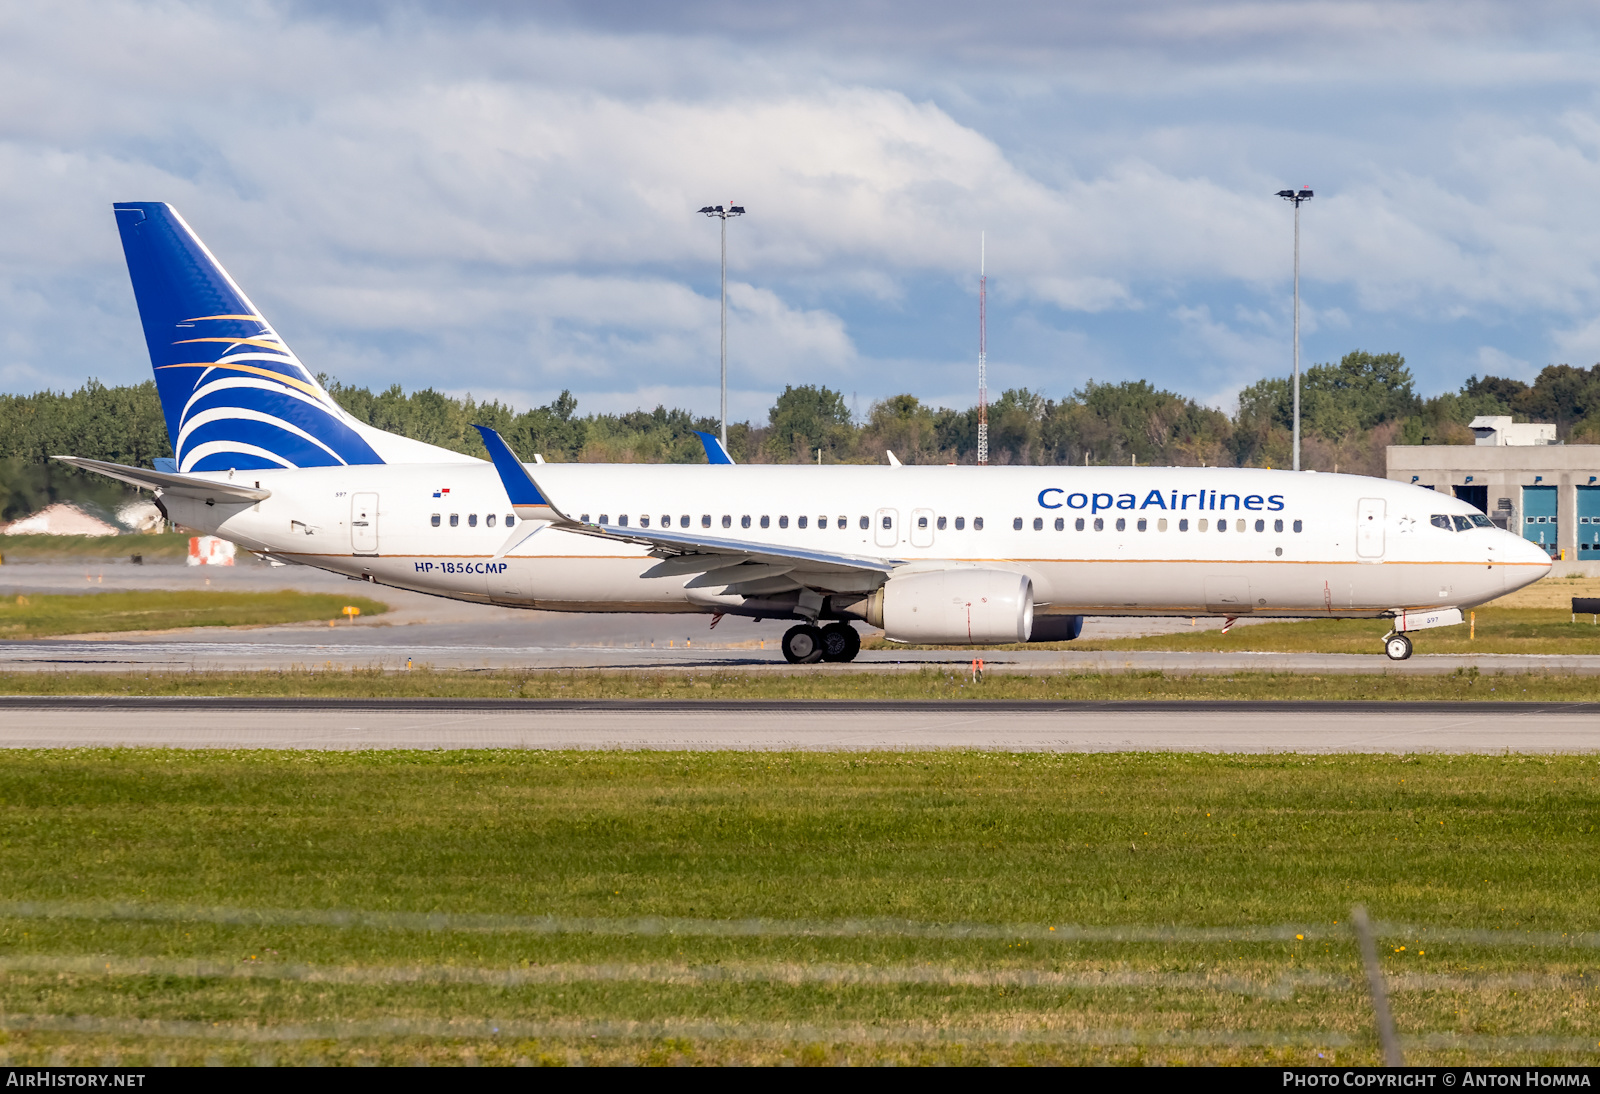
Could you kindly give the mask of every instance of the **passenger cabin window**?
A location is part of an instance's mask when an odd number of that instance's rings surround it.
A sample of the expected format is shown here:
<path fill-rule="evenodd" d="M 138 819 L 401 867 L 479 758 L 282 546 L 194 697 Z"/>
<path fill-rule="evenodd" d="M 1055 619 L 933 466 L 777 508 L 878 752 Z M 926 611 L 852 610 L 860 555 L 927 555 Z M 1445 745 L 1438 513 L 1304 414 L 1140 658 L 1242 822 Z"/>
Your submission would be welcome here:
<path fill-rule="evenodd" d="M 721 518 L 721 524 L 722 528 L 727 529 L 731 528 L 732 524 L 732 520 L 731 515 L 724 514 Z"/>
<path fill-rule="evenodd" d="M 1126 530 L 1126 519 L 1120 517 L 1116 519 L 1115 529 L 1119 532 L 1122 532 Z"/>
<path fill-rule="evenodd" d="M 752 522 L 752 518 L 748 515 L 742 515 L 740 525 L 742 529 L 750 529 Z"/>
<path fill-rule="evenodd" d="M 618 517 L 618 525 L 622 527 L 627 527 L 629 524 L 629 519 L 628 515 L 624 514 Z"/>
<path fill-rule="evenodd" d="M 928 518 L 925 516 L 919 516 L 917 520 L 917 527 L 920 529 L 927 529 L 929 525 Z"/>
<path fill-rule="evenodd" d="M 864 531 L 870 529 L 870 518 L 864 515 L 859 518 L 859 528 Z M 957 527 L 961 527 L 959 520 L 958 521 Z"/>
<path fill-rule="evenodd" d="M 1209 529 L 1209 523 L 1207 518 L 1200 518 L 1197 522 L 1196 527 L 1198 532 L 1206 533 Z"/>
<path fill-rule="evenodd" d="M 1284 529 L 1284 522 L 1280 519 L 1276 519 L 1274 522 L 1274 531 L 1278 533 L 1282 533 Z"/>
<path fill-rule="evenodd" d="M 1141 532 L 1147 531 L 1148 523 L 1146 518 L 1139 518 L 1136 525 L 1137 530 Z"/>
<path fill-rule="evenodd" d="M 828 519 L 826 515 L 819 515 L 817 522 L 817 526 L 819 530 L 826 530 L 828 526 Z"/>
<path fill-rule="evenodd" d="M 882 528 L 886 530 L 891 529 L 893 525 L 891 517 L 887 515 L 881 518 Z"/>
<path fill-rule="evenodd" d="M 936 528 L 941 531 L 946 529 L 947 525 L 947 518 L 943 516 L 939 516 L 936 520 Z"/>
<path fill-rule="evenodd" d="M 1265 523 L 1264 519 L 1259 519 L 1255 521 L 1255 531 L 1259 533 L 1265 531 Z"/>
<path fill-rule="evenodd" d="M 767 515 L 762 515 L 760 518 L 760 526 L 762 529 L 766 529 L 770 528 L 771 518 Z"/>
<path fill-rule="evenodd" d="M 432 527 L 440 527 L 441 523 L 441 514 L 435 513 L 430 516 L 430 523 Z"/>
<path fill-rule="evenodd" d="M 478 522 L 478 514 L 470 514 L 468 517 L 468 527 L 476 527 Z"/>
<path fill-rule="evenodd" d="M 1075 518 L 1075 530 L 1080 532 L 1085 530 L 1085 519 L 1081 517 Z"/>
<path fill-rule="evenodd" d="M 701 526 L 704 528 L 710 528 L 712 520 L 711 515 L 707 514 L 703 514 L 701 520 Z"/>
<path fill-rule="evenodd" d="M 685 514 L 680 517 L 680 527 L 686 528 L 690 527 L 691 519 L 690 515 Z"/>
<path fill-rule="evenodd" d="M 1013 519 L 1013 530 L 1021 530 L 1023 526 L 1023 518 L 1019 517 Z"/>
<path fill-rule="evenodd" d="M 516 522 L 515 514 L 506 514 L 504 523 L 505 527 L 509 528 L 514 526 Z"/>
<path fill-rule="evenodd" d="M 1228 522 L 1225 517 L 1216 521 L 1216 530 L 1220 533 L 1224 533 L 1228 531 Z"/>
<path fill-rule="evenodd" d="M 580 515 L 579 519 L 581 523 L 590 523 L 590 515 L 586 513 Z"/>
<path fill-rule="evenodd" d="M 598 523 L 602 525 L 608 525 L 610 521 L 608 514 L 601 514 Z M 468 523 L 474 522 L 471 518 Z"/>
<path fill-rule="evenodd" d="M 1093 529 L 1098 532 L 1104 530 L 1104 518 L 1095 517 L 1093 520 Z"/>
<path fill-rule="evenodd" d="M 1448 515 L 1435 514 L 1430 517 L 1430 523 L 1434 527 L 1449 531 L 1453 530 L 1451 519 Z"/>
<path fill-rule="evenodd" d="M 1059 532 L 1064 530 L 1065 524 L 1065 520 L 1061 517 L 1056 517 L 1054 520 L 1054 530 Z"/>
<path fill-rule="evenodd" d="M 449 526 L 453 528 L 459 526 L 459 515 L 452 513 L 449 517 Z M 587 516 L 582 519 L 587 520 Z"/>
<path fill-rule="evenodd" d="M 836 525 L 838 529 L 843 530 L 847 529 L 848 525 L 848 518 L 842 515 L 837 518 Z"/>
<path fill-rule="evenodd" d="M 965 518 L 959 516 L 955 518 L 954 525 L 956 530 L 964 530 L 965 526 Z"/>
<path fill-rule="evenodd" d="M 1158 518 L 1157 523 L 1157 532 L 1166 532 L 1168 529 L 1168 520 L 1165 518 Z"/>
<path fill-rule="evenodd" d="M 1179 519 L 1178 528 L 1179 532 L 1187 532 L 1189 529 L 1189 522 L 1187 518 Z"/>
<path fill-rule="evenodd" d="M 807 528 L 808 524 L 808 518 L 802 514 L 801 516 L 797 517 L 797 528 L 803 530 Z"/>
<path fill-rule="evenodd" d="M 1293 522 L 1292 528 L 1295 533 L 1300 533 L 1303 529 L 1303 521 L 1298 519 Z"/>
<path fill-rule="evenodd" d="M 490 514 L 485 517 L 485 523 L 486 527 L 492 528 L 496 526 L 497 518 L 495 514 Z"/>
<path fill-rule="evenodd" d="M 781 515 L 778 520 L 779 528 L 784 529 L 788 528 L 789 524 L 789 517 L 786 515 Z"/>
<path fill-rule="evenodd" d="M 640 524 L 641 528 L 650 528 L 651 517 L 647 514 L 641 514 L 640 519 Z"/>
<path fill-rule="evenodd" d="M 973 521 L 973 528 L 975 531 L 979 531 L 983 530 L 984 522 L 982 517 L 975 517 Z"/>

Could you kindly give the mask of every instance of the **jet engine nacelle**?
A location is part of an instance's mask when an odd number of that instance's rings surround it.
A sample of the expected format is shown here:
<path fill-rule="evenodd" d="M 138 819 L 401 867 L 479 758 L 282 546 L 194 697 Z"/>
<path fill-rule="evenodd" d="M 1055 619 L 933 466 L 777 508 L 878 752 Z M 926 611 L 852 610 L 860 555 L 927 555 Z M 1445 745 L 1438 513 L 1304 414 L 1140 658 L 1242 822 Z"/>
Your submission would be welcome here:
<path fill-rule="evenodd" d="M 865 615 L 868 624 L 883 628 L 887 638 L 898 641 L 940 644 L 991 643 L 1023 643 L 1029 640 L 1033 619 L 1033 592 L 1030 577 L 1012 572 L 976 569 L 952 569 L 895 576 L 868 598 Z"/>

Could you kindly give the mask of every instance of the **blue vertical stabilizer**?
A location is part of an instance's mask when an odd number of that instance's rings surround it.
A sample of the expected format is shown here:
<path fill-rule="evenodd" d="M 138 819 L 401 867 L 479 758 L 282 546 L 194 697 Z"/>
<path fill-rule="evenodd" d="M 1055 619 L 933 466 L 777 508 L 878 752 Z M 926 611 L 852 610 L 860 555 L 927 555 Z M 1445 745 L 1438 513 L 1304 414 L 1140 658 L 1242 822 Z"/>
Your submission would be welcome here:
<path fill-rule="evenodd" d="M 327 394 L 173 208 L 161 202 L 117 203 L 114 208 L 175 458 L 180 472 L 383 463 L 355 423 Z"/>

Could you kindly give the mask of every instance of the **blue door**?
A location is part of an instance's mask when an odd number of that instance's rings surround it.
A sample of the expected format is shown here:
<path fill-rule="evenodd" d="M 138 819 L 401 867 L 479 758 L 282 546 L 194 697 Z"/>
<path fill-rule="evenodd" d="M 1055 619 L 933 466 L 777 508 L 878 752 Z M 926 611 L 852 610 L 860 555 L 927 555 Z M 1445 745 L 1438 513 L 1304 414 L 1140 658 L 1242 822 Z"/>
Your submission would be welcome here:
<path fill-rule="evenodd" d="M 1557 488 L 1553 486 L 1529 486 L 1523 488 L 1523 535 L 1527 540 L 1540 544 L 1553 558 L 1557 553 Z"/>
<path fill-rule="evenodd" d="M 1594 486 L 1577 486 L 1578 556 L 1579 560 L 1600 560 L 1600 487 Z"/>

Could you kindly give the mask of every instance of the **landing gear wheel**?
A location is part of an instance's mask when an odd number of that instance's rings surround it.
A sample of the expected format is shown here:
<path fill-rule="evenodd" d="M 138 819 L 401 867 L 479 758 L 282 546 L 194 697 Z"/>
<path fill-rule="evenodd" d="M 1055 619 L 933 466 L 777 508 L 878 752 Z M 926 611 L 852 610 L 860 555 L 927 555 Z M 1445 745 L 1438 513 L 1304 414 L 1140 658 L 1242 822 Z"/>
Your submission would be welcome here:
<path fill-rule="evenodd" d="M 825 648 L 825 641 L 822 631 L 813 625 L 803 624 L 794 627 L 787 631 L 782 640 L 782 651 L 787 661 L 796 664 L 813 664 L 823 659 Z"/>
<path fill-rule="evenodd" d="M 829 662 L 851 662 L 860 651 L 861 642 L 858 632 L 848 623 L 838 622 L 821 629 L 824 651 L 822 659 Z"/>
<path fill-rule="evenodd" d="M 1403 634 L 1392 634 L 1385 640 L 1385 653 L 1391 660 L 1402 661 L 1410 657 L 1413 651 L 1411 640 Z"/>

